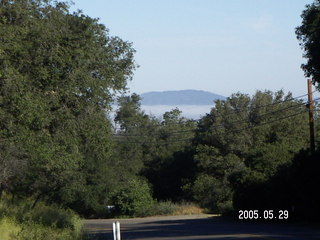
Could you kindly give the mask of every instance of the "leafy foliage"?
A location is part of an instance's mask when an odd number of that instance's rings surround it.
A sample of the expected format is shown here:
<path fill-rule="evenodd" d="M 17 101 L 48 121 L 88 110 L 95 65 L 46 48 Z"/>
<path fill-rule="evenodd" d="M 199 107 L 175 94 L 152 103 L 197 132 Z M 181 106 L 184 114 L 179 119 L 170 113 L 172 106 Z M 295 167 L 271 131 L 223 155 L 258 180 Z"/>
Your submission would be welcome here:
<path fill-rule="evenodd" d="M 319 48 L 320 40 L 320 32 L 319 28 L 320 24 L 320 0 L 316 0 L 311 4 L 306 5 L 306 9 L 302 13 L 302 25 L 296 28 L 296 34 L 301 46 L 304 51 L 304 56 L 307 60 L 307 64 L 302 64 L 302 69 L 304 70 L 306 77 L 312 77 L 313 83 L 318 83 L 319 87 L 320 79 L 320 53 L 319 55 L 320 47 Z"/>
<path fill-rule="evenodd" d="M 258 91 L 252 98 L 243 94 L 234 94 L 225 101 L 217 101 L 215 106 L 208 115 L 200 120 L 195 140 L 196 152 L 194 158 L 198 167 L 198 175 L 193 183 L 185 188 L 192 189 L 194 198 L 204 206 L 214 211 L 220 211 L 231 206 L 233 190 L 247 181 L 265 181 L 275 174 L 280 167 L 291 162 L 294 153 L 307 146 L 307 115 L 303 113 L 305 107 L 300 100 L 291 100 L 291 94 L 286 95 L 281 91 L 274 93 L 268 91 L 264 92 Z"/>
<path fill-rule="evenodd" d="M 0 204 L 0 233 L 1 239 L 8 240 L 38 239 L 42 240 L 46 239 L 50 240 L 61 239 L 82 239 L 82 223 L 78 215 L 72 211 L 63 209 L 57 206 L 49 206 L 41 202 L 34 208 L 31 208 L 32 202 L 30 199 L 15 199 L 10 196 L 6 195 L 2 197 Z"/>
<path fill-rule="evenodd" d="M 148 185 L 145 181 L 137 179 L 133 179 L 127 183 L 127 185 L 117 190 L 113 195 L 113 202 L 115 205 L 116 209 L 121 215 L 132 216 L 147 216 L 151 213 L 154 203 L 151 193 L 151 191 Z"/>
<path fill-rule="evenodd" d="M 110 159 L 111 145 L 109 120 L 105 116 L 105 111 L 111 104 L 114 93 L 124 90 L 135 66 L 131 44 L 123 41 L 117 37 L 110 37 L 107 28 L 96 20 L 84 15 L 80 12 L 70 13 L 68 9 L 68 3 L 36 0 L 22 0 L 20 1 L 1 1 L 0 16 L 0 110 L 1 167 L 1 189 L 13 191 L 20 194 L 36 196 L 36 202 L 41 198 L 53 202 L 58 202 L 77 209 L 84 214 L 92 214 L 101 210 L 106 200 L 109 188 L 107 179 L 109 178 L 112 166 Z"/>
<path fill-rule="evenodd" d="M 276 174 L 269 178 L 268 181 L 253 181 L 252 178 L 247 180 L 244 184 L 239 186 L 236 190 L 234 196 L 234 205 L 236 209 L 254 209 L 261 210 L 268 209 L 281 210 L 285 209 L 290 211 L 290 219 L 293 220 L 299 219 L 300 220 L 317 221 L 320 210 L 318 203 L 320 199 L 318 195 L 314 190 L 314 186 L 320 182 L 318 171 L 320 167 L 319 162 L 319 151 L 313 154 L 308 151 L 300 151 L 294 158 L 291 164 L 283 167 L 278 170 Z"/>
<path fill-rule="evenodd" d="M 253 206 L 262 209 L 294 206 L 298 216 L 309 219 L 313 216 L 305 216 L 301 213 L 312 208 L 319 211 L 315 201 L 307 206 L 301 203 L 311 197 L 316 199 L 309 185 L 320 180 L 315 176 L 319 166 L 313 160 L 307 161 L 315 167 L 310 167 L 302 160 L 317 158 L 304 151 L 297 153 L 308 146 L 308 130 L 305 103 L 283 92 L 258 91 L 253 96 L 237 93 L 224 100 L 218 100 L 209 113 L 197 122 L 183 117 L 177 108 L 163 114 L 162 118 L 152 117 L 141 110 L 140 98 L 137 94 L 125 95 L 126 86 L 136 66 L 133 57 L 135 52 L 131 44 L 109 34 L 109 30 L 97 20 L 84 15 L 81 11 L 70 13 L 69 2 L 45 0 L 14 0 L 0 2 L 0 199 L 4 200 L 8 192 L 19 198 L 29 197 L 28 206 L 21 207 L 18 202 L 10 210 L 0 209 L 0 226 L 11 226 L 21 239 L 43 239 L 48 231 L 52 239 L 71 239 L 75 229 L 73 213 L 64 208 L 70 208 L 87 217 L 107 217 L 107 205 L 115 205 L 119 215 L 142 216 L 159 212 L 172 212 L 175 206 L 172 202 L 191 200 L 214 212 L 227 212 L 240 207 L 248 209 Z M 319 39 L 318 33 L 320 1 L 309 4 L 302 15 L 303 23 L 295 30 L 309 62 L 302 66 L 307 76 L 312 76 L 315 82 L 320 82 L 319 67 Z M 119 106 L 113 124 L 109 116 L 112 103 L 117 100 Z M 34 231 L 26 231 L 35 225 Z M 157 206 L 154 199 L 161 201 Z M 301 194 L 293 189 L 298 187 Z"/>
<path fill-rule="evenodd" d="M 124 96 L 119 99 L 119 109 L 115 118 L 116 122 L 120 127 L 115 134 L 117 142 L 115 153 L 116 161 L 119 165 L 122 179 L 134 175 L 142 175 L 152 184 L 154 197 L 160 200 L 170 199 L 175 200 L 182 198 L 183 193 L 181 188 L 184 180 L 193 176 L 194 166 L 192 156 L 187 148 L 191 143 L 192 138 L 194 134 L 195 123 L 185 118 L 181 117 L 181 112 L 177 109 L 167 112 L 163 115 L 163 119 L 157 119 L 151 116 L 146 115 L 140 108 L 140 98 L 135 93 L 131 96 Z"/>

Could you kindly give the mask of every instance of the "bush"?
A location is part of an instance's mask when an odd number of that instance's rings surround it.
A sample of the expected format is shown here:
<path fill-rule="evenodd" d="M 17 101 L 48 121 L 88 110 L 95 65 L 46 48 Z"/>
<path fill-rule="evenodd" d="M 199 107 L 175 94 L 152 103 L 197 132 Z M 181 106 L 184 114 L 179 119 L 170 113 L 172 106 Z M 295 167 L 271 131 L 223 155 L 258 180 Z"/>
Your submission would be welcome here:
<path fill-rule="evenodd" d="M 3 240 L 63 240 L 80 240 L 82 236 L 80 231 L 76 231 L 69 228 L 65 228 L 61 229 L 56 228 L 47 226 L 30 221 L 25 221 L 21 223 L 18 222 L 12 218 L 7 217 L 3 217 L 0 221 L 0 239 Z"/>
<path fill-rule="evenodd" d="M 226 215 L 232 215 L 234 211 L 233 204 L 233 202 L 231 201 L 227 201 L 219 203 L 218 202 L 217 206 L 221 214 Z"/>
<path fill-rule="evenodd" d="M 201 214 L 203 213 L 203 209 L 202 209 L 198 206 L 192 203 L 185 202 L 179 203 L 174 203 L 170 201 L 161 201 L 154 205 L 153 214 L 156 215 L 186 215 Z"/>
<path fill-rule="evenodd" d="M 170 201 L 161 201 L 154 205 L 153 212 L 154 215 L 173 215 L 176 210 L 177 212 L 178 207 L 177 205 Z"/>
<path fill-rule="evenodd" d="M 291 165 L 282 166 L 275 175 L 264 181 L 262 181 L 256 178 L 248 178 L 240 185 L 237 188 L 234 195 L 234 207 L 236 212 L 241 209 L 255 209 L 263 211 L 263 210 L 268 209 L 280 210 L 285 209 L 289 211 L 290 221 L 296 220 L 301 221 L 319 221 L 320 209 L 320 198 L 316 188 L 320 182 L 320 160 L 320 150 L 319 150 L 312 154 L 307 150 L 301 150 L 293 159 Z"/>
<path fill-rule="evenodd" d="M 175 215 L 188 215 L 201 214 L 205 211 L 197 205 L 193 204 L 194 203 L 183 202 L 179 204 L 176 209 L 173 213 Z"/>
<path fill-rule="evenodd" d="M 43 225 L 30 222 L 25 222 L 27 223 L 22 224 L 22 231 L 19 232 L 16 239 L 19 240 L 63 240 L 74 240 L 81 239 L 81 235 L 78 233 L 70 229 L 60 229 L 44 226 Z"/>
<path fill-rule="evenodd" d="M 198 176 L 191 188 L 189 187 L 192 192 L 194 200 L 200 204 L 200 206 L 208 210 L 209 212 L 220 213 L 224 212 L 227 205 L 232 205 L 230 199 L 232 195 L 232 191 L 230 185 L 227 180 L 228 179 L 219 180 L 212 176 L 205 174 L 203 174 Z"/>
<path fill-rule="evenodd" d="M 80 228 L 81 230 L 81 222 L 79 216 L 69 209 L 66 209 L 60 208 L 56 206 L 48 206 L 42 203 L 40 203 L 31 211 L 30 211 L 25 219 L 44 226 L 59 228 L 63 229 L 64 228 L 70 228 L 68 229 L 79 231 Z"/>
<path fill-rule="evenodd" d="M 11 218 L 5 217 L 3 217 L 0 221 L 0 239 L 3 240 L 12 240 L 17 239 L 17 236 L 18 234 L 21 230 L 21 226 L 19 226 L 15 220 Z"/>
<path fill-rule="evenodd" d="M 48 206 L 41 202 L 36 205 L 35 208 L 31 208 L 33 202 L 32 199 L 14 200 L 5 194 L 1 199 L 0 204 L 0 240 L 56 240 L 60 239 L 69 240 L 78 240 L 82 238 L 82 225 L 80 217 L 70 210 L 63 209 L 57 206 Z"/>
<path fill-rule="evenodd" d="M 124 216 L 138 217 L 142 217 L 147 216 L 152 214 L 152 209 L 154 205 L 154 201 L 152 197 L 150 188 L 146 182 L 142 180 L 138 179 L 134 179 L 129 181 L 127 185 L 121 188 L 117 191 L 113 193 L 112 200 L 116 210 L 117 214 Z"/>

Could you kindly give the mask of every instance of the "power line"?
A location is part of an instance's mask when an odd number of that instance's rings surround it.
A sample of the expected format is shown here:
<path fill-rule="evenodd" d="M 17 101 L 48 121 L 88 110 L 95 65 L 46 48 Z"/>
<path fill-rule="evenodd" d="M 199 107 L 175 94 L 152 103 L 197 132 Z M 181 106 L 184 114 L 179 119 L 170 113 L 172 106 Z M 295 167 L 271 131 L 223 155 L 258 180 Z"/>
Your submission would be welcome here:
<path fill-rule="evenodd" d="M 142 141 L 124 141 L 125 143 L 134 144 L 143 144 L 147 143 L 149 144 L 166 145 L 172 143 L 183 142 L 192 140 L 194 138 L 187 138 L 183 139 L 177 139 L 163 142 L 155 141 L 148 141 L 150 142 Z M 161 140 L 163 140 L 162 138 Z"/>
<path fill-rule="evenodd" d="M 283 108 L 270 112 L 269 112 L 256 116 L 256 118 L 260 118 L 265 116 L 285 111 L 291 108 L 298 107 L 296 106 L 301 106 L 306 104 L 306 102 L 300 102 L 293 105 Z M 116 133 L 111 135 L 118 137 L 142 137 L 148 135 L 146 134 L 116 134 Z M 193 132 L 197 130 L 195 129 L 192 129 L 188 130 L 184 130 L 172 132 L 169 133 L 171 136 L 174 135 L 178 135 L 183 134 L 189 132 Z M 240 120 L 239 120 L 228 122 L 228 124 L 232 124 L 246 122 L 251 121 L 247 119 L 242 119 Z M 160 136 L 166 134 L 168 134 L 164 132 L 165 133 L 156 133 L 152 135 L 158 135 Z M 222 124 L 214 126 L 215 127 L 226 127 Z M 316 100 L 320 99 L 319 97 L 318 99 L 314 99 Z"/>
<path fill-rule="evenodd" d="M 275 119 L 271 121 L 266 122 L 257 124 L 258 125 L 249 126 L 245 128 L 239 129 L 237 129 L 237 132 L 241 132 L 240 131 L 248 129 L 262 126 L 274 123 L 280 121 L 296 116 L 297 116 L 303 113 L 305 113 L 308 111 L 301 111 L 298 113 L 292 114 L 287 116 Z"/>
<path fill-rule="evenodd" d="M 283 103 L 291 101 L 298 99 L 303 100 L 299 98 L 301 98 L 306 96 L 309 94 L 306 94 L 295 97 L 294 97 L 280 101 L 275 102 L 268 104 L 257 106 L 250 109 L 251 111 L 257 109 Z M 143 128 L 156 129 L 161 127 L 164 125 L 150 125 L 148 126 L 139 126 L 139 128 Z M 241 112 L 248 111 L 248 109 L 244 109 L 233 112 L 223 115 L 226 116 L 233 115 Z M 198 120 L 186 119 L 185 123 L 198 122 Z M 137 126 L 131 126 L 126 129 L 132 129 L 137 128 Z M 115 127 L 114 130 L 121 130 L 124 128 L 119 127 Z M 180 125 L 182 125 L 178 123 L 176 124 L 170 124 L 170 126 Z M 312 93 L 318 92 L 315 90 Z M 316 100 L 320 99 L 320 98 L 318 98 L 314 100 Z M 195 130 L 189 130 L 191 132 Z M 267 115 L 268 115 L 268 113 L 264 114 Z M 281 111 L 281 110 L 282 109 L 278 110 Z M 117 133 L 113 134 L 116 135 L 116 134 Z M 301 105 L 303 104 L 302 102 Z M 245 121 L 247 120 L 242 120 Z M 224 99 L 223 101 L 225 101 Z M 299 102 L 298 104 L 300 104 Z M 290 106 L 289 108 L 291 108 Z"/>
<path fill-rule="evenodd" d="M 180 126 L 182 124 L 186 124 L 196 122 L 198 122 L 198 120 L 189 119 L 185 119 L 187 120 L 181 123 L 178 123 L 165 125 L 161 123 L 157 125 L 140 126 L 130 126 L 126 129 L 144 128 L 148 128 L 152 129 L 152 128 L 154 129 L 165 126 L 175 126 L 179 125 Z M 118 130 L 122 130 L 124 129 L 120 127 L 116 127 L 113 129 Z"/>
<path fill-rule="evenodd" d="M 124 137 L 137 137 L 146 136 L 146 134 L 127 134 L 123 133 L 125 134 L 112 134 L 113 136 Z M 188 129 L 190 130 L 185 130 L 170 132 L 171 135 L 180 135 L 178 134 L 183 133 L 192 132 L 196 130 L 197 129 Z M 164 132 L 160 133 L 156 133 L 153 135 L 161 135 L 159 136 L 163 135 L 168 134 L 167 132 Z"/>
<path fill-rule="evenodd" d="M 307 110 L 303 111 L 300 111 L 300 112 L 289 115 L 282 117 L 272 120 L 265 122 L 260 123 L 250 126 L 245 127 L 243 128 L 235 129 L 235 132 L 241 132 L 241 131 L 249 129 L 258 127 L 274 123 L 278 121 L 281 121 L 286 119 L 289 118 L 300 115 L 300 114 L 307 113 Z M 217 127 L 219 127 L 218 125 Z"/>
<path fill-rule="evenodd" d="M 279 109 L 274 111 L 268 112 L 260 115 L 254 116 L 257 118 L 261 118 L 261 117 L 270 115 L 280 112 L 287 110 L 291 108 L 293 108 L 299 106 L 304 105 L 308 102 L 303 102 L 301 103 L 302 102 L 295 104 L 297 105 L 292 105 L 288 107 Z M 247 122 L 250 120 L 246 119 L 242 119 L 240 120 L 228 122 L 229 123 L 236 123 Z M 235 114 L 234 112 L 233 114 Z"/>
<path fill-rule="evenodd" d="M 275 102 L 273 103 L 262 105 L 261 105 L 251 108 L 251 110 L 259 109 L 265 107 L 272 106 L 274 105 L 283 103 L 288 102 L 294 100 L 296 100 L 300 98 L 304 97 L 308 95 L 308 93 L 300 96 L 294 97 L 293 97 L 289 99 L 284 100 Z M 242 112 L 247 111 L 247 109 L 242 109 L 240 110 L 236 111 L 238 112 L 234 112 L 224 115 L 227 116 L 235 114 Z M 313 93 L 317 91 L 316 90 L 314 91 L 313 92 Z M 299 99 L 301 100 L 303 99 Z"/>
<path fill-rule="evenodd" d="M 266 122 L 257 124 L 252 126 L 244 127 L 246 128 L 236 129 L 235 132 L 240 132 L 244 130 L 255 128 L 266 125 L 270 124 L 287 119 L 292 117 L 297 116 L 303 113 L 306 113 L 306 111 L 299 111 L 301 112 L 297 113 L 285 116 L 285 117 L 278 118 L 271 121 Z M 164 145 L 177 142 L 189 141 L 193 139 L 194 138 L 187 138 L 185 139 L 180 139 L 167 141 L 164 143 L 158 142 L 152 141 L 154 142 L 149 141 L 148 143 L 161 145 L 166 144 Z M 147 142 L 129 142 L 125 141 L 125 143 L 136 144 L 143 144 Z"/>

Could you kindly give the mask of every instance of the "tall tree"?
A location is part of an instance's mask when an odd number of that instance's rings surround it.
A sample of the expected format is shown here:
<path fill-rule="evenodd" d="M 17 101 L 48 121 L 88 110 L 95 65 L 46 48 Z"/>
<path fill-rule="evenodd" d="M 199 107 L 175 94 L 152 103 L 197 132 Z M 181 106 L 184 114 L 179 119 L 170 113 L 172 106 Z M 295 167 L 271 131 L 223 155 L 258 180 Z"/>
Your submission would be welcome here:
<path fill-rule="evenodd" d="M 39 197 L 47 194 L 52 201 L 73 202 L 81 196 L 105 195 L 108 169 L 112 167 L 110 159 L 111 143 L 110 136 L 111 126 L 105 115 L 105 109 L 109 108 L 115 93 L 126 89 L 126 85 L 135 67 L 133 58 L 134 50 L 130 44 L 117 37 L 110 36 L 107 28 L 96 20 L 79 12 L 69 12 L 69 3 L 47 0 L 14 0 L 12 1 L 1 1 L 0 16 L 0 133 L 1 149 L 5 149 L 4 155 L 17 148 L 23 156 L 12 157 L 12 163 L 17 157 L 27 162 L 26 173 L 16 181 L 16 188 L 28 194 L 35 194 Z M 103 197 L 98 201 L 102 206 Z M 8 182 L 4 177 L 0 180 Z"/>
<path fill-rule="evenodd" d="M 195 199 L 203 205 L 216 211 L 231 208 L 232 204 L 233 189 L 247 181 L 266 181 L 277 172 L 280 167 L 290 162 L 295 153 L 301 149 L 307 147 L 308 139 L 307 116 L 304 101 L 292 99 L 291 94 L 284 95 L 282 91 L 274 93 L 269 91 L 263 92 L 258 91 L 253 97 L 243 94 L 234 94 L 225 101 L 217 101 L 209 114 L 201 119 L 199 123 L 195 140 L 196 153 L 194 157 L 198 167 L 197 177 L 190 189 L 194 192 Z"/>
<path fill-rule="evenodd" d="M 158 119 L 154 117 L 146 115 L 140 108 L 140 97 L 135 94 L 128 96 L 124 96 L 119 99 L 119 109 L 115 118 L 120 127 L 115 134 L 118 143 L 114 151 L 121 170 L 121 177 L 129 176 L 128 170 L 132 173 L 139 174 L 147 179 L 153 187 L 153 194 L 155 198 L 163 200 L 169 199 L 176 200 L 183 198 L 181 188 L 185 179 L 192 175 L 193 165 L 191 154 L 187 154 L 186 147 L 191 147 L 191 140 L 194 136 L 195 122 L 181 116 L 181 111 L 174 109 L 164 114 L 162 119 Z"/>
<path fill-rule="evenodd" d="M 189 177 L 193 176 L 194 165 L 190 154 L 194 132 L 196 126 L 195 122 L 182 116 L 180 110 L 176 108 L 164 113 L 160 124 L 157 128 L 154 134 L 155 139 L 150 146 L 150 151 L 147 158 L 145 160 L 145 167 L 143 170 L 143 174 L 154 185 L 154 195 L 157 199 L 164 200 L 170 199 L 175 201 L 183 199 L 184 195 L 182 192 L 182 187 L 184 183 Z"/>
<path fill-rule="evenodd" d="M 302 64 L 302 68 L 304 71 L 306 76 L 312 78 L 314 84 L 318 82 L 317 86 L 319 87 L 320 79 L 320 0 L 316 0 L 311 4 L 306 5 L 306 9 L 302 13 L 301 17 L 302 17 L 302 25 L 296 28 L 296 34 L 301 46 L 304 51 L 304 56 L 307 60 L 307 64 Z"/>
<path fill-rule="evenodd" d="M 149 151 L 147 142 L 152 140 L 152 133 L 158 122 L 157 120 L 150 117 L 142 111 L 140 104 L 140 96 L 136 94 L 132 94 L 131 96 L 122 96 L 118 98 L 118 102 L 119 108 L 116 113 L 115 120 L 117 126 L 114 133 L 114 138 L 115 144 L 113 153 L 113 157 L 118 169 L 118 175 L 119 182 L 126 183 L 136 175 L 139 174 L 144 164 L 144 153 Z"/>

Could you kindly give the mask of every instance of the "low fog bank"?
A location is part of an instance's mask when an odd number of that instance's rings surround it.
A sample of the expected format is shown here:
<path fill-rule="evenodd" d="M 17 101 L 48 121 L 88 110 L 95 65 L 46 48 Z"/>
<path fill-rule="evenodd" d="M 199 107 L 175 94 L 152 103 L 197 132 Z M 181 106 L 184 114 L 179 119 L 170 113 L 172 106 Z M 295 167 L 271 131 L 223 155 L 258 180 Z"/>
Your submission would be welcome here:
<path fill-rule="evenodd" d="M 198 119 L 210 112 L 210 111 L 213 106 L 214 105 L 175 105 L 177 106 L 171 105 L 141 105 L 141 108 L 146 114 L 151 115 L 158 117 L 161 117 L 164 113 L 173 109 L 178 108 L 182 113 L 181 115 L 187 118 L 194 119 Z"/>

